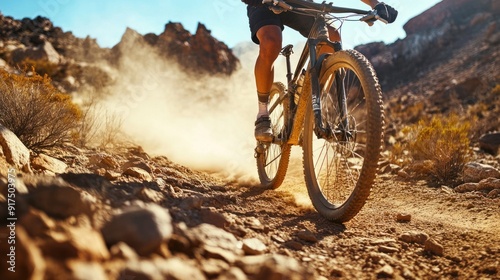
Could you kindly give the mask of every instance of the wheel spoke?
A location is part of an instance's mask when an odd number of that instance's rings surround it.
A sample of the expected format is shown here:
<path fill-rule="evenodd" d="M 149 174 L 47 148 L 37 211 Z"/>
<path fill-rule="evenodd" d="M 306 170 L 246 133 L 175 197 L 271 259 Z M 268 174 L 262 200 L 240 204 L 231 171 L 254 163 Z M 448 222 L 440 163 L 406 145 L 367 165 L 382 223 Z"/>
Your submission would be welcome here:
<path fill-rule="evenodd" d="M 314 133 L 315 125 L 314 115 L 311 109 L 306 116 L 304 132 L 304 169 L 308 189 L 315 208 L 329 219 L 343 221 L 351 219 L 361 208 L 368 195 L 375 176 L 381 140 L 381 132 L 383 113 L 380 104 L 381 95 L 377 80 L 373 75 L 373 71 L 368 61 L 355 51 L 340 51 L 327 58 L 323 64 L 320 76 L 321 123 L 323 127 L 332 129 L 332 136 L 324 139 L 318 139 Z M 380 123 L 379 127 L 371 125 L 374 123 Z M 337 91 L 345 93 L 340 95 Z"/>
<path fill-rule="evenodd" d="M 259 147 L 257 155 L 257 167 L 261 184 L 266 187 L 271 187 L 275 188 L 279 186 L 283 180 L 286 173 L 286 171 L 290 154 L 290 146 L 284 141 L 275 141 L 277 142 L 265 143 L 258 143 Z M 288 119 L 288 99 L 283 85 L 278 83 L 274 83 L 270 93 L 270 111 L 271 127 L 275 140 L 283 137 L 285 129 L 285 124 Z"/>

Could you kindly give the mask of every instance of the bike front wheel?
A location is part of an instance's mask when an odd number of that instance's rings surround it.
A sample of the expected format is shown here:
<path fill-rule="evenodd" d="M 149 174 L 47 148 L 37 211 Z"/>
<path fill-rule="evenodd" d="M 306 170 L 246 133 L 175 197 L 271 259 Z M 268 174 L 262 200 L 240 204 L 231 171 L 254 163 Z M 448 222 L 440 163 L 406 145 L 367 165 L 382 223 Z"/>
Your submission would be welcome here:
<path fill-rule="evenodd" d="M 315 135 L 315 118 L 311 105 L 306 114 L 304 126 L 303 150 L 305 179 L 309 195 L 316 210 L 330 221 L 345 222 L 351 219 L 360 211 L 369 195 L 377 171 L 382 139 L 384 118 L 381 91 L 375 72 L 367 59 L 357 51 L 345 50 L 334 53 L 324 61 L 319 75 L 322 127 L 331 131 L 328 135 L 320 138 Z"/>
<path fill-rule="evenodd" d="M 269 114 L 274 138 L 273 142 L 268 143 L 260 142 L 257 143 L 256 153 L 257 167 L 259 177 L 262 187 L 277 189 L 282 183 L 285 177 L 289 161 L 291 149 L 291 145 L 287 143 L 287 135 L 288 131 L 287 124 L 289 117 L 289 98 L 285 94 L 285 86 L 281 83 L 274 83 L 270 91 Z"/>

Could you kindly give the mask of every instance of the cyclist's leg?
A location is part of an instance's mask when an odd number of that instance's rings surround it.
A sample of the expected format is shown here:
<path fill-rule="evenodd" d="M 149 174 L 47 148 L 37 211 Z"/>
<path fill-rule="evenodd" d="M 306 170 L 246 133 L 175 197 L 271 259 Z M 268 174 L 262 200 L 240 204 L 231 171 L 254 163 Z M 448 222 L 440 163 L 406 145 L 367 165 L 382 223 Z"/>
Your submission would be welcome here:
<path fill-rule="evenodd" d="M 274 79 L 274 62 L 277 58 L 280 52 L 282 43 L 282 32 L 280 27 L 275 25 L 267 25 L 262 27 L 257 31 L 256 35 L 259 40 L 259 54 L 255 66 L 255 72 L 256 84 L 258 93 L 269 93 Z"/>
<path fill-rule="evenodd" d="M 257 91 L 260 103 L 258 117 L 262 115 L 267 115 L 267 102 L 269 97 L 269 93 L 274 79 L 274 70 L 273 65 L 281 49 L 282 39 L 281 31 L 283 30 L 283 26 L 280 17 L 272 12 L 267 7 L 263 6 L 258 7 L 248 6 L 247 11 L 253 41 L 257 44 L 259 44 L 259 54 L 256 61 L 255 68 L 255 78 Z"/>
<path fill-rule="evenodd" d="M 274 25 L 267 25 L 262 27 L 258 30 L 256 35 L 259 40 L 260 44 L 259 54 L 255 66 L 255 75 L 258 97 L 258 109 L 257 120 L 255 123 L 255 138 L 260 141 L 269 142 L 273 140 L 273 133 L 271 127 L 271 121 L 269 117 L 268 105 L 269 101 L 270 93 L 274 78 L 274 67 L 273 65 L 281 50 L 282 38 L 281 27 Z"/>
<path fill-rule="evenodd" d="M 255 68 L 255 78 L 258 97 L 258 109 L 257 120 L 255 123 L 255 138 L 260 141 L 267 142 L 272 141 L 273 133 L 272 135 L 271 122 L 269 116 L 268 107 L 269 97 L 274 78 L 274 62 L 280 53 L 282 41 L 282 32 L 283 26 L 278 15 L 275 14 L 265 7 L 248 7 L 248 14 L 252 36 L 252 40 L 259 45 L 259 54 L 256 61 Z"/>

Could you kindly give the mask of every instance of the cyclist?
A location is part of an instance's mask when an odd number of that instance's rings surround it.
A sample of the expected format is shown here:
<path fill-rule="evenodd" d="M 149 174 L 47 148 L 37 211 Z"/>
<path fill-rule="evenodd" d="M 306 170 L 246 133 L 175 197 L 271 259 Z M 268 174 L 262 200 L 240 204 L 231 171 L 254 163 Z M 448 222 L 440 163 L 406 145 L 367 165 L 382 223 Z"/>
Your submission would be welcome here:
<path fill-rule="evenodd" d="M 274 78 L 274 69 L 273 65 L 281 50 L 282 46 L 282 31 L 285 25 L 300 32 L 303 36 L 307 37 L 314 22 L 314 17 L 284 12 L 285 13 L 274 12 L 269 9 L 267 5 L 264 5 L 262 0 L 240 0 L 248 5 L 247 10 L 252 40 L 254 43 L 259 44 L 259 54 L 257 58 L 254 71 L 258 97 L 258 110 L 257 119 L 255 123 L 255 138 L 259 141 L 268 142 L 272 141 L 272 136 L 271 123 L 268 111 L 269 94 Z M 390 6 L 377 0 L 360 0 L 376 10 L 379 16 L 391 24 L 396 19 L 398 12 Z M 340 36 L 334 27 L 329 27 L 329 36 L 331 41 L 340 41 Z"/>

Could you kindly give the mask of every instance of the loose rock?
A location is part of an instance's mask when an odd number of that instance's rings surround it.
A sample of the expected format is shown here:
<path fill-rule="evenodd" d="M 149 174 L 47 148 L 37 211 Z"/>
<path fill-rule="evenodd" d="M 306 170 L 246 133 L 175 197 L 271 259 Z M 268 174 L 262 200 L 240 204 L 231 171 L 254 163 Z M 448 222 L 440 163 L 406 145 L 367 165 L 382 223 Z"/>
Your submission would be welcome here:
<path fill-rule="evenodd" d="M 399 249 L 394 247 L 386 246 L 379 246 L 378 249 L 379 252 L 386 253 L 394 253 L 399 252 Z"/>
<path fill-rule="evenodd" d="M 13 245 L 5 241 L 0 242 L 0 250 L 2 253 L 2 261 L 0 264 L 0 274 L 4 280 L 33 279 L 40 280 L 44 278 L 46 267 L 46 262 L 41 251 L 36 244 L 28 235 L 22 227 L 18 225 L 15 230 L 16 234 L 15 255 L 13 260 L 12 258 L 6 254 L 12 254 L 10 246 Z M 0 230 L 0 236 L 9 236 L 9 228 L 4 226 Z M 15 267 L 15 274 L 8 270 L 9 267 Z M 12 259 L 13 263 L 9 263 Z"/>
<path fill-rule="evenodd" d="M 402 213 L 398 213 L 396 217 L 396 221 L 401 222 L 410 222 L 412 217 L 411 214 Z"/>
<path fill-rule="evenodd" d="M 57 224 L 51 219 L 43 212 L 30 208 L 28 213 L 23 216 L 20 221 L 20 224 L 24 226 L 28 234 L 32 237 L 36 237 L 47 236 L 49 230 L 53 229 Z"/>
<path fill-rule="evenodd" d="M 223 229 L 230 225 L 230 223 L 227 219 L 223 214 L 212 211 L 208 208 L 205 208 L 201 210 L 201 217 L 203 222 L 206 223 L 210 224 Z"/>
<path fill-rule="evenodd" d="M 155 264 L 160 270 L 162 274 L 163 279 L 182 280 L 191 279 L 193 280 L 198 279 L 202 280 L 207 278 L 199 268 L 189 261 L 186 261 L 179 258 L 171 258 L 165 261 L 163 260 L 158 260 Z"/>
<path fill-rule="evenodd" d="M 146 202 L 151 202 L 159 204 L 160 203 L 165 199 L 163 196 L 163 194 L 150 188 L 144 187 L 138 191 L 136 196 L 140 199 Z"/>
<path fill-rule="evenodd" d="M 500 178 L 500 171 L 496 169 L 492 166 L 491 165 L 483 164 L 475 162 L 469 162 L 464 168 L 463 175 L 465 183 L 477 183 L 481 181 L 490 177 L 496 178 Z"/>
<path fill-rule="evenodd" d="M 69 186 L 66 182 L 59 178 L 47 177 L 33 177 L 31 178 L 25 178 L 25 183 L 30 190 L 29 199 L 31 205 L 45 212 L 50 216 L 62 219 L 82 214 L 89 214 L 96 199 L 89 194 L 85 194 L 81 191 Z"/>
<path fill-rule="evenodd" d="M 500 133 L 496 132 L 498 133 L 493 133 L 485 134 L 480 137 L 479 142 L 480 148 L 489 153 L 493 155 L 497 155 L 499 153 L 500 149 Z"/>
<path fill-rule="evenodd" d="M 238 241 L 234 235 L 228 232 L 213 225 L 205 223 L 195 227 L 184 233 L 192 244 L 198 244 L 208 246 L 221 248 L 221 249 L 236 253 L 238 252 Z"/>
<path fill-rule="evenodd" d="M 92 229 L 85 227 L 69 227 L 65 226 L 55 231 L 51 231 L 47 240 L 41 247 L 45 255 L 55 259 L 67 259 L 80 258 L 89 261 L 102 261 L 109 258 L 109 252 L 100 233 Z"/>
<path fill-rule="evenodd" d="M 216 247 L 210 246 L 205 246 L 203 247 L 204 251 L 204 256 L 207 258 L 222 260 L 230 264 L 233 264 L 236 260 L 236 256 L 234 252 Z"/>
<path fill-rule="evenodd" d="M 35 157 L 31 160 L 31 164 L 32 168 L 39 170 L 47 170 L 56 174 L 61 174 L 65 172 L 68 166 L 63 162 L 54 158 L 51 157 L 43 154 L 39 154 L 39 155 Z"/>
<path fill-rule="evenodd" d="M 428 234 L 424 233 L 425 232 L 410 231 L 409 232 L 403 233 L 400 237 L 401 240 L 408 243 L 416 243 L 421 244 L 423 245 L 429 238 Z"/>
<path fill-rule="evenodd" d="M 434 239 L 430 238 L 431 239 L 426 240 L 424 245 L 424 249 L 425 251 L 439 256 L 443 256 L 444 252 L 444 247 L 436 241 Z"/>
<path fill-rule="evenodd" d="M 92 279 L 93 280 L 107 280 L 108 278 L 103 267 L 99 263 L 93 262 L 70 261 L 68 265 L 72 273 L 72 278 L 76 280 Z"/>
<path fill-rule="evenodd" d="M 123 242 L 119 242 L 111 247 L 110 249 L 110 253 L 113 258 L 117 258 L 127 260 L 133 260 L 138 258 L 138 256 L 136 252 L 125 243 Z"/>
<path fill-rule="evenodd" d="M 143 207 L 133 206 L 123 209 L 123 213 L 115 215 L 109 222 L 105 224 L 101 230 L 106 243 L 111 246 L 119 242 L 124 242 L 132 248 L 139 254 L 143 256 L 147 255 L 158 249 L 162 242 L 168 239 L 171 235 L 173 231 L 170 214 L 166 209 L 154 204 L 147 204 Z"/>
<path fill-rule="evenodd" d="M 242 248 L 244 252 L 248 255 L 259 255 L 264 254 L 267 249 L 266 245 L 263 242 L 256 238 L 250 238 L 252 239 L 247 239 L 243 240 Z"/>
<path fill-rule="evenodd" d="M 7 161 L 11 164 L 16 168 L 25 172 L 31 173 L 30 160 L 30 152 L 14 133 L 5 127 L 0 124 L 0 146 L 2 149 Z"/>
<path fill-rule="evenodd" d="M 131 168 L 127 168 L 123 173 L 123 175 L 127 175 L 138 179 L 144 181 L 151 182 L 153 179 L 153 177 L 146 171 L 140 168 L 136 167 L 129 167 Z"/>
<path fill-rule="evenodd" d="M 298 237 L 303 240 L 306 241 L 310 242 L 315 243 L 318 241 L 317 237 L 311 232 L 307 230 L 302 230 L 297 233 L 297 237 Z"/>
<path fill-rule="evenodd" d="M 383 266 L 383 267 L 376 271 L 377 277 L 380 278 L 392 278 L 394 274 L 394 268 L 391 266 L 387 264 Z"/>

